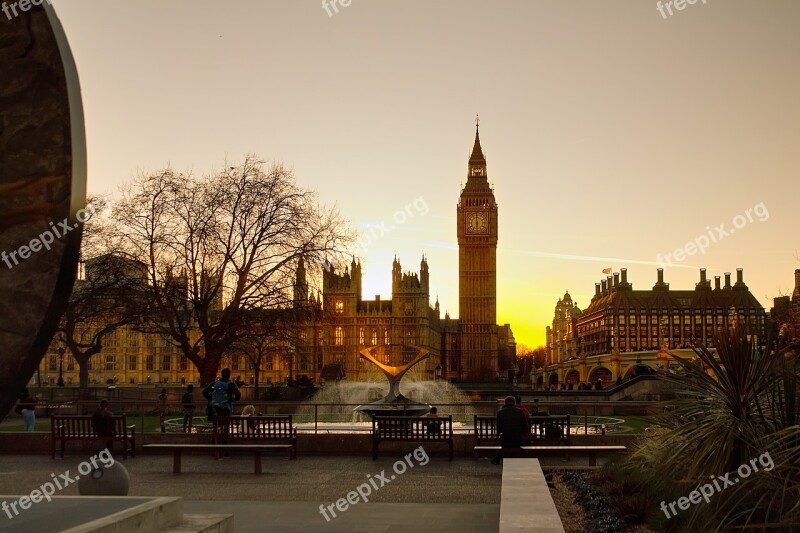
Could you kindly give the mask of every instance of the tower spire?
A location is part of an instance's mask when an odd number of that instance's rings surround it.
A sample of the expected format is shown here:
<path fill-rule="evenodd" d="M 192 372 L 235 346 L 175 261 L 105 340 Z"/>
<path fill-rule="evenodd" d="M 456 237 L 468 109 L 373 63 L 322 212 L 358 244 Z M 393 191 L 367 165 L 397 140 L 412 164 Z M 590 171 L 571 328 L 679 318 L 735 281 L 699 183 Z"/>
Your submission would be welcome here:
<path fill-rule="evenodd" d="M 476 115 L 475 123 L 476 127 L 475 139 L 473 149 L 469 161 L 470 166 L 477 165 L 486 165 L 485 159 L 480 142 L 479 131 L 479 121 L 480 123 L 479 115 Z"/>

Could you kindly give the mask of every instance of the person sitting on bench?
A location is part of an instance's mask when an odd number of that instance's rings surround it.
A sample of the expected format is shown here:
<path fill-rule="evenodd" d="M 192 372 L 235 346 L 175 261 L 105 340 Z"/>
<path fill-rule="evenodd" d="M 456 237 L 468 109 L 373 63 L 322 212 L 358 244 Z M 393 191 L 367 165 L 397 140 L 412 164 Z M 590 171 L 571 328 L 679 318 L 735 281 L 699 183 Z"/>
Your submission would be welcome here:
<path fill-rule="evenodd" d="M 432 421 L 427 423 L 427 432 L 432 435 L 437 434 L 441 434 L 441 421 Z M 430 412 L 426 416 L 427 418 L 431 418 L 435 419 L 438 418 L 438 410 L 435 406 L 430 408 Z"/>
<path fill-rule="evenodd" d="M 515 399 L 512 395 L 505 398 L 504 405 L 497 413 L 496 420 L 496 426 L 497 432 L 500 436 L 502 448 L 520 448 L 523 444 L 523 436 L 529 429 L 528 422 L 523 411 L 517 408 Z M 492 461 L 492 463 L 498 465 L 502 456 L 501 452 Z"/>
<path fill-rule="evenodd" d="M 109 403 L 106 399 L 100 401 L 98 410 L 93 413 L 91 420 L 91 425 L 96 435 L 100 437 L 107 436 L 114 437 L 115 435 L 114 419 L 108 409 Z M 107 447 L 110 452 L 114 442 L 110 439 L 107 443 Z"/>

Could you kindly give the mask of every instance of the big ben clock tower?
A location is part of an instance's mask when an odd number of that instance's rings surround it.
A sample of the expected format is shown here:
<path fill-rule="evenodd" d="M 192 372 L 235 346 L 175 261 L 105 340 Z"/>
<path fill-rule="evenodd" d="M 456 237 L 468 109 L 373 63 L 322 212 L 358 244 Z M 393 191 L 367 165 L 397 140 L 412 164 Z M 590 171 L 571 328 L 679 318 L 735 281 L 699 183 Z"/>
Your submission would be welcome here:
<path fill-rule="evenodd" d="M 496 317 L 496 250 L 498 239 L 498 210 L 493 191 L 488 182 L 486 162 L 480 143 L 478 118 L 476 120 L 476 131 L 474 145 L 468 164 L 467 182 L 462 190 L 457 208 L 457 234 L 459 249 L 459 319 L 461 338 L 461 371 L 465 373 L 482 368 L 496 372 L 498 368 L 498 347 Z"/>

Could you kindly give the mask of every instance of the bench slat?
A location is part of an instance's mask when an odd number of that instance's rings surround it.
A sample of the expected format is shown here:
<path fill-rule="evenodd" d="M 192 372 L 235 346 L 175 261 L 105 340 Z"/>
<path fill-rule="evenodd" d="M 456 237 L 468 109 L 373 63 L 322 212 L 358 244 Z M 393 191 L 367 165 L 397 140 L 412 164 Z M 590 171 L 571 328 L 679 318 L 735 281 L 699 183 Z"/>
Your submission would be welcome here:
<path fill-rule="evenodd" d="M 453 460 L 453 439 L 452 416 L 431 418 L 425 417 L 379 416 L 372 416 L 373 459 L 377 459 L 380 442 L 447 442 L 449 449 L 449 460 Z M 436 427 L 437 431 L 431 431 L 431 427 Z"/>
<path fill-rule="evenodd" d="M 289 459 L 295 459 L 297 454 L 297 442 L 296 429 L 293 424 L 291 415 L 258 415 L 256 416 L 218 416 L 214 417 L 213 435 L 215 444 L 259 443 L 278 442 L 290 444 Z"/>
<path fill-rule="evenodd" d="M 54 460 L 57 450 L 63 459 L 64 455 L 66 442 L 70 440 L 87 441 L 99 441 L 112 442 L 119 441 L 123 443 L 123 459 L 127 459 L 128 445 L 131 445 L 131 457 L 135 457 L 135 425 L 127 425 L 126 415 L 111 415 L 115 435 L 97 435 L 91 423 L 92 415 L 51 415 L 51 456 Z M 56 448 L 60 442 L 60 449 Z"/>

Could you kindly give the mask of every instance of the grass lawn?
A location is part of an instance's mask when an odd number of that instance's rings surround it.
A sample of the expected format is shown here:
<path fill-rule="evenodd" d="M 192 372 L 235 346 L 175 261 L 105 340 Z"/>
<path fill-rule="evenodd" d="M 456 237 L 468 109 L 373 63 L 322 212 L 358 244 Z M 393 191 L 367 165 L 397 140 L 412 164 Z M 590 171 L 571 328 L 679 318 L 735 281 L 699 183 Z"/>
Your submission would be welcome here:
<path fill-rule="evenodd" d="M 619 434 L 644 434 L 647 427 L 651 427 L 657 425 L 656 417 L 646 416 L 624 416 L 618 418 L 621 418 L 625 421 L 620 427 Z"/>
<path fill-rule="evenodd" d="M 155 415 L 145 415 L 143 421 L 141 416 L 133 416 L 129 415 L 127 418 L 127 425 L 136 425 L 136 432 L 160 432 L 160 426 L 159 417 Z M 20 419 L 5 422 L 0 427 L 0 432 L 20 432 L 24 431 L 23 421 Z M 35 432 L 45 432 L 49 433 L 51 430 L 51 423 L 49 418 L 43 417 L 37 417 L 35 427 Z M 167 415 L 166 419 L 169 420 L 179 418 L 182 424 L 182 415 Z"/>

